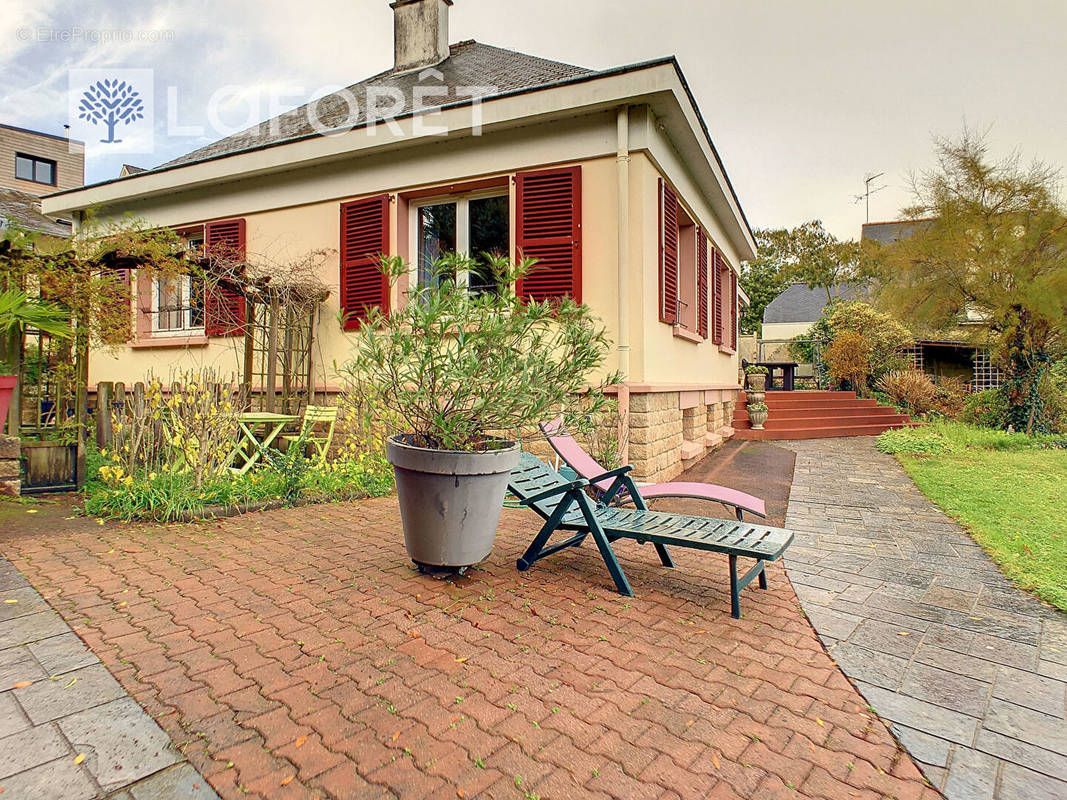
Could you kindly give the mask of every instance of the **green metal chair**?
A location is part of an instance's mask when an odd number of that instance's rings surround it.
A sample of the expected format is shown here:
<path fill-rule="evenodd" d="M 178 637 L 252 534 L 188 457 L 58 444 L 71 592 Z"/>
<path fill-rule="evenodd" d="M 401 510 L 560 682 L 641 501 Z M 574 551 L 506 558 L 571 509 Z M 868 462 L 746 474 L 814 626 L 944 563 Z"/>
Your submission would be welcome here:
<path fill-rule="evenodd" d="M 317 454 L 317 466 L 324 466 L 333 437 L 339 409 L 335 406 L 309 406 L 305 409 L 301 431 L 298 435 L 286 435 L 282 437 L 291 444 L 300 441 L 313 445 Z M 316 435 L 315 431 L 316 425 L 327 425 L 326 435 Z"/>

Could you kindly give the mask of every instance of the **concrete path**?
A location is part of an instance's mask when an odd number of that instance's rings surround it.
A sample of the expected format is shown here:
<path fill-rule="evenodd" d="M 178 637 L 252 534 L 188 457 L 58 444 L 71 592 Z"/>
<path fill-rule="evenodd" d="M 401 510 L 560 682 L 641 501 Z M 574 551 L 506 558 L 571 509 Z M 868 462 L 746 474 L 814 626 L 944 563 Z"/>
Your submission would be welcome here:
<path fill-rule="evenodd" d="M 876 451 L 873 437 L 780 442 L 798 453 L 786 522 L 798 535 L 786 558 L 787 569 L 805 611 L 837 662 L 920 764 L 927 778 L 950 799 L 1061 800 L 1067 797 L 1067 616 L 1047 607 L 1012 586 L 965 531 L 927 500 L 893 458 Z"/>
<path fill-rule="evenodd" d="M 89 800 L 106 797 L 116 800 L 218 800 L 206 781 L 172 748 L 170 739 L 126 692 L 91 651 L 6 559 L 0 558 L 0 789 L 5 800 Z"/>

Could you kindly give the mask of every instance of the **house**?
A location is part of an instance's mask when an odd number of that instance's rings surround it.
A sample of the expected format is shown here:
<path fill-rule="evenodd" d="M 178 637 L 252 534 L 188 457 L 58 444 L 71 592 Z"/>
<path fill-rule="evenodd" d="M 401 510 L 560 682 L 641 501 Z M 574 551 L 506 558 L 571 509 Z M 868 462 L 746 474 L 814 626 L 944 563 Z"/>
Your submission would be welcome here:
<path fill-rule="evenodd" d="M 955 331 L 949 331 L 936 338 L 917 339 L 911 351 L 911 357 L 915 366 L 935 378 L 956 378 L 967 384 L 973 392 L 1000 386 L 1002 378 L 1000 371 L 993 365 L 987 348 L 974 345 L 965 334 L 964 327 L 983 324 L 978 315 L 968 314 Z M 861 239 L 887 245 L 909 236 L 922 227 L 926 220 L 903 220 L 871 223 L 862 225 Z"/>
<path fill-rule="evenodd" d="M 343 362 L 368 306 L 397 307 L 437 253 L 453 250 L 475 254 L 494 251 L 537 258 L 538 266 L 517 288 L 521 295 L 540 299 L 569 294 L 594 309 L 615 345 L 606 370 L 620 372 L 620 446 L 645 480 L 670 479 L 729 435 L 738 381 L 737 342 L 738 264 L 756 255 L 753 235 L 679 65 L 673 57 L 596 71 L 470 41 L 448 45 L 450 0 L 394 1 L 394 67 L 327 97 L 149 170 L 47 197 L 46 213 L 82 219 L 91 205 L 105 218 L 127 213 L 182 232 L 191 247 L 230 245 L 253 259 L 259 253 L 278 261 L 330 247 L 319 276 L 331 292 L 314 326 L 314 392 L 338 390 L 333 364 Z M 94 352 L 89 381 L 132 381 L 203 365 L 240 375 L 244 350 L 218 315 L 224 310 L 241 318 L 244 298 L 220 291 L 201 300 L 192 280 L 164 286 L 134 275 L 132 339 L 119 353 Z M 382 252 L 401 256 L 413 265 L 409 276 L 392 288 L 383 281 L 375 263 Z M 470 274 L 472 290 L 485 289 L 485 275 Z"/>
<path fill-rule="evenodd" d="M 841 285 L 832 287 L 829 294 L 824 287 L 810 288 L 806 283 L 798 282 L 790 285 L 764 308 L 762 330 L 758 346 L 758 361 L 788 361 L 792 359 L 788 351 L 790 341 L 805 334 L 820 317 L 830 298 L 849 300 L 864 296 L 863 288 L 850 285 Z"/>
<path fill-rule="evenodd" d="M 84 182 L 84 143 L 66 137 L 22 128 L 0 123 L 0 188 L 14 189 L 28 195 L 39 197 L 57 190 L 65 190 L 82 186 Z"/>
<path fill-rule="evenodd" d="M 82 142 L 51 134 L 0 124 L 0 229 L 18 229 L 35 235 L 59 239 L 70 238 L 71 222 L 61 216 L 46 216 L 42 213 L 41 196 L 59 189 L 68 189 L 80 186 L 84 183 L 84 147 Z"/>

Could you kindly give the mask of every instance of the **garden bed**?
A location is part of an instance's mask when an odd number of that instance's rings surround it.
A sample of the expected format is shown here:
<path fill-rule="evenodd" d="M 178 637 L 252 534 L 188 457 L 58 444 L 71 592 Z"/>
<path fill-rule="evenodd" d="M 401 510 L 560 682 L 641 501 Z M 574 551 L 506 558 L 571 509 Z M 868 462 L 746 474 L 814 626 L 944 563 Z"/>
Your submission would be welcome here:
<path fill-rule="evenodd" d="M 1034 436 L 983 429 L 958 423 L 939 422 L 920 428 L 886 432 L 879 437 L 878 448 L 895 455 L 921 490 L 948 514 L 961 523 L 1015 584 L 1067 612 L 1067 496 L 1062 489 L 1067 475 L 1067 436 Z"/>

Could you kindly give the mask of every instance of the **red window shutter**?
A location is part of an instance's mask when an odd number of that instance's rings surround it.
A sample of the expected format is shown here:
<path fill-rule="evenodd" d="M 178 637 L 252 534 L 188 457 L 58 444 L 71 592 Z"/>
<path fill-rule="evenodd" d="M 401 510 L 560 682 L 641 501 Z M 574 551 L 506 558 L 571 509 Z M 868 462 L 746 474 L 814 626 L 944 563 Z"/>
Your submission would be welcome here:
<path fill-rule="evenodd" d="M 679 251 L 678 212 L 677 195 L 669 184 L 661 178 L 660 183 L 660 264 L 659 277 L 660 299 L 660 321 L 672 325 L 677 323 L 678 303 L 678 273 Z"/>
<path fill-rule="evenodd" d="M 704 340 L 708 338 L 709 305 L 708 284 L 709 263 L 708 254 L 708 239 L 702 228 L 697 230 L 698 239 L 697 290 L 698 320 L 698 333 Z"/>
<path fill-rule="evenodd" d="M 536 259 L 537 263 L 515 286 L 518 297 L 541 301 L 569 296 L 579 303 L 582 299 L 582 271 L 581 166 L 516 174 L 517 207 L 516 212 L 517 231 L 516 244 L 519 257 Z"/>
<path fill-rule="evenodd" d="M 718 249 L 713 249 L 712 253 L 713 257 L 711 269 L 713 285 L 712 298 L 712 341 L 717 344 L 723 344 L 723 262 Z"/>
<path fill-rule="evenodd" d="M 215 337 L 243 335 L 246 317 L 245 297 L 238 288 L 220 283 L 205 289 L 205 334 Z M 243 259 L 246 253 L 245 232 L 245 220 L 242 218 L 210 222 L 205 225 L 205 251 L 207 255 L 230 259 Z"/>
<path fill-rule="evenodd" d="M 389 312 L 389 279 L 381 269 L 381 260 L 389 251 L 389 194 L 377 196 L 342 204 L 340 210 L 340 298 L 344 330 L 357 330 L 368 315 L 368 310 L 378 305 L 384 314 Z"/>
<path fill-rule="evenodd" d="M 736 351 L 737 347 L 738 327 L 738 299 L 737 274 L 730 268 L 730 279 L 731 283 L 730 296 L 730 347 Z"/>

